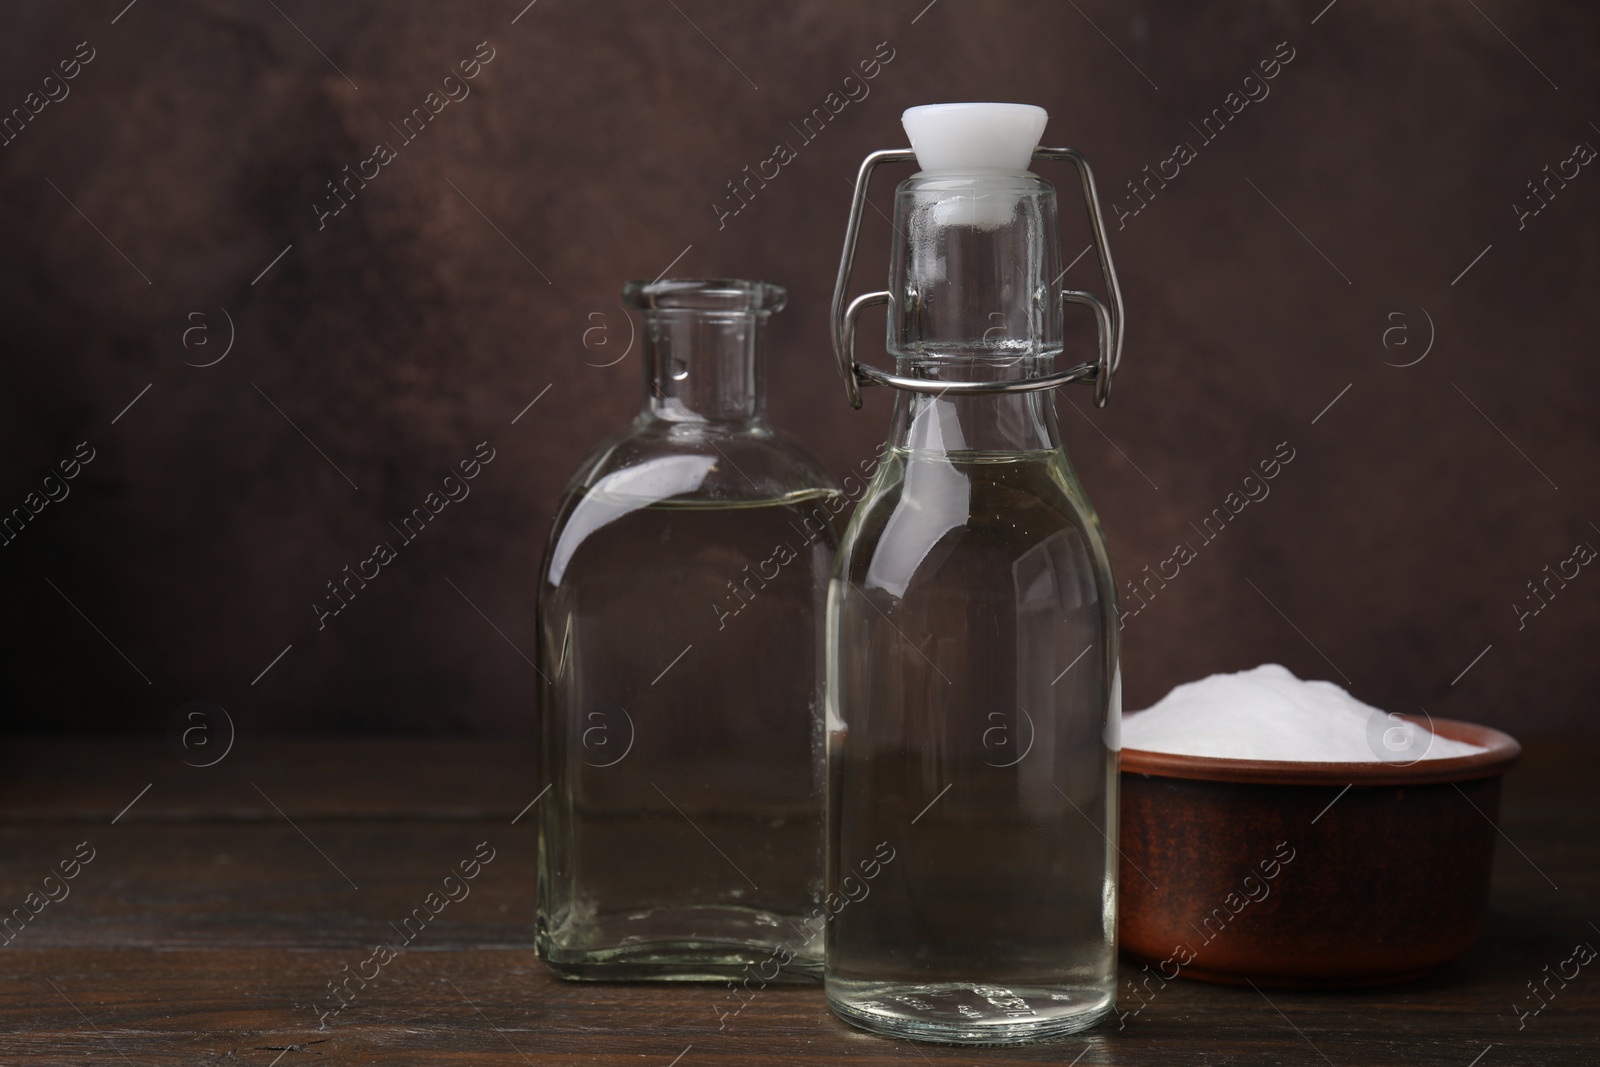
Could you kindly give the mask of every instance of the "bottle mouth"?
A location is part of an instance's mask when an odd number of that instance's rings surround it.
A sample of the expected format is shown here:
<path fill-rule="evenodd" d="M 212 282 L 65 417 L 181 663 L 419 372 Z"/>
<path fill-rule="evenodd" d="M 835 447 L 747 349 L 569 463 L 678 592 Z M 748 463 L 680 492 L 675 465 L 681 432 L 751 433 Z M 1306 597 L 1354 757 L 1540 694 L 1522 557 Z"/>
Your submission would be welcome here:
<path fill-rule="evenodd" d="M 788 294 L 784 287 L 769 282 L 737 279 L 661 279 L 652 282 L 634 281 L 625 284 L 622 291 L 623 300 L 630 307 L 644 311 L 688 311 L 770 313 L 781 310 L 786 304 Z"/>

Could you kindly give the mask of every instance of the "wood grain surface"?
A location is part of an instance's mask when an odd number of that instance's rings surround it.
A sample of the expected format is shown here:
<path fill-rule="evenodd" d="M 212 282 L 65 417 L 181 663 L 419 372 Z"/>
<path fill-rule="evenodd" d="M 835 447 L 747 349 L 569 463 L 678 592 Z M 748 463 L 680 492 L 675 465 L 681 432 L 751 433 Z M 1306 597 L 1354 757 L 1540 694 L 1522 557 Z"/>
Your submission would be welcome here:
<path fill-rule="evenodd" d="M 1597 745 L 1530 746 L 1525 763 L 1508 778 L 1489 923 L 1482 942 L 1462 960 L 1422 980 L 1383 989 L 1325 994 L 1223 987 L 1179 980 L 1134 998 L 1138 966 L 1124 962 L 1119 1015 L 1087 1034 L 1036 1046 L 984 1050 L 910 1044 L 857 1032 L 832 1017 L 815 985 L 765 989 L 719 1031 L 719 987 L 575 984 L 553 980 L 532 953 L 535 829 L 523 810 L 538 794 L 530 751 L 498 743 L 414 741 L 282 741 L 243 745 L 213 768 L 189 768 L 154 742 L 58 739 L 8 741 L 0 758 L 0 908 L 10 913 L 88 842 L 94 857 L 25 924 L 0 951 L 0 1064 L 631 1064 L 778 1063 L 1408 1065 L 1450 1067 L 1600 1063 L 1600 971 L 1589 965 L 1564 984 L 1549 978 L 1581 941 L 1599 945 L 1600 785 L 1593 774 Z M 334 1005 L 327 985 L 356 969 L 380 940 L 485 841 L 493 852 L 463 899 L 450 904 L 322 1027 L 317 1014 Z M 1548 979 L 1543 1009 L 1528 991 Z"/>

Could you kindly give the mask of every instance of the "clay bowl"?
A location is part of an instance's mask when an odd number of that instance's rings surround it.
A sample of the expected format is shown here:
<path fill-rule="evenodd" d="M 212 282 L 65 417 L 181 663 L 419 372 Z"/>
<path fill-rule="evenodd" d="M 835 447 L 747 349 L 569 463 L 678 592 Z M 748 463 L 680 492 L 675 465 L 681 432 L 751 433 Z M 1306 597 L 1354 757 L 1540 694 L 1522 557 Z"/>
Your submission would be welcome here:
<path fill-rule="evenodd" d="M 1342 987 L 1383 984 L 1412 978 L 1464 954 L 1479 937 L 1488 895 L 1502 776 L 1520 758 L 1520 744 L 1496 729 L 1440 718 L 1426 724 L 1438 735 L 1485 747 L 1483 754 L 1410 763 L 1289 763 L 1182 756 L 1127 749 L 1121 753 L 1120 947 L 1163 981 L 1178 975 L 1217 982 L 1295 987 Z"/>

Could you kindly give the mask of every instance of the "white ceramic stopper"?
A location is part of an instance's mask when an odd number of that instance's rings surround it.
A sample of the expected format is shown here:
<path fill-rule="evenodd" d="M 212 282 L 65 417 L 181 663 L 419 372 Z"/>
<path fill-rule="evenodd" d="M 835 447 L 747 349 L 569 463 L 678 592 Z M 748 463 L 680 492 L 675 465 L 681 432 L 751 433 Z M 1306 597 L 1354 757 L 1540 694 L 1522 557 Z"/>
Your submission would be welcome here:
<path fill-rule="evenodd" d="M 1043 108 L 1033 105 L 1009 103 L 947 103 L 911 107 L 903 113 L 902 122 L 923 173 L 1019 172 L 1028 170 L 1034 148 L 1038 146 L 1049 116 Z"/>

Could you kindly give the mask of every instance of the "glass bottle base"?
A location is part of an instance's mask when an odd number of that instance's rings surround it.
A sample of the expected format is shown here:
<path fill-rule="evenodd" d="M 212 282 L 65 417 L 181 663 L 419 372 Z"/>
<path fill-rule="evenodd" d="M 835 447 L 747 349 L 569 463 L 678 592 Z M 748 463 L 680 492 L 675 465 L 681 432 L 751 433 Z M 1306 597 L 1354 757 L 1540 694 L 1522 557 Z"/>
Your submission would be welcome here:
<path fill-rule="evenodd" d="M 1073 1033 L 1089 1028 L 1109 1014 L 1115 1005 L 1112 991 L 1098 987 L 1042 986 L 1001 986 L 955 982 L 921 984 L 845 981 L 830 977 L 826 990 L 829 1006 L 842 1020 L 867 1031 L 928 1042 L 969 1045 L 999 1045 L 1024 1043 Z"/>
<path fill-rule="evenodd" d="M 805 929 L 799 916 L 779 915 L 754 909 L 700 906 L 692 908 L 654 908 L 598 920 L 547 923 L 542 915 L 536 945 L 539 957 L 560 977 L 576 980 L 619 981 L 749 981 L 752 985 L 817 980 L 822 975 L 820 936 Z"/>
<path fill-rule="evenodd" d="M 602 952 L 580 953 L 554 953 L 541 949 L 540 958 L 559 978 L 576 981 L 619 981 L 723 982 L 750 979 L 761 985 L 812 982 L 821 978 L 821 962 L 795 958 L 773 973 L 777 965 L 766 951 L 754 951 L 748 945 L 723 945 L 686 942 L 628 946 Z M 774 975 L 763 979 L 762 973 Z"/>

